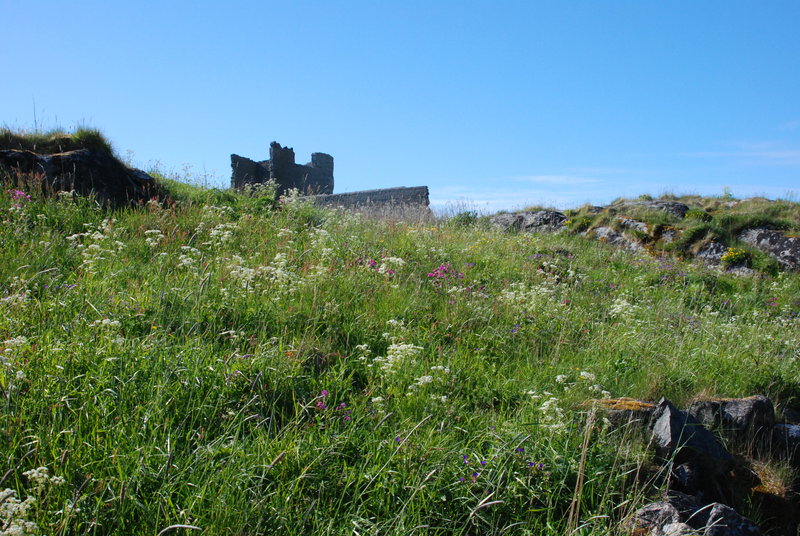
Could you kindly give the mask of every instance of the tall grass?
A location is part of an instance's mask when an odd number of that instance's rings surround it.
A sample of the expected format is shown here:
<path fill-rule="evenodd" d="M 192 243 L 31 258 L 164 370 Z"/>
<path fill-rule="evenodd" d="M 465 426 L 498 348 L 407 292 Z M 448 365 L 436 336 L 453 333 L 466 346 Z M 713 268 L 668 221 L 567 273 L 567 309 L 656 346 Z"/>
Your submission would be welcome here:
<path fill-rule="evenodd" d="M 176 533 L 233 534 L 551 534 L 617 534 L 620 521 L 657 487 L 648 477 L 646 448 L 586 409 L 586 400 L 610 396 L 669 397 L 679 404 L 699 394 L 729 396 L 765 393 L 779 403 L 796 403 L 800 394 L 799 281 L 790 275 L 742 278 L 697 265 L 630 254 L 578 236 L 501 234 L 464 217 L 458 222 L 384 220 L 317 208 L 296 200 L 279 203 L 229 192 L 175 189 L 171 204 L 108 212 L 83 197 L 42 198 L 4 186 L 0 195 L 0 325 L 2 412 L 1 446 L 6 468 L 3 529 L 29 521 L 51 534 L 156 534 L 169 527 Z"/>

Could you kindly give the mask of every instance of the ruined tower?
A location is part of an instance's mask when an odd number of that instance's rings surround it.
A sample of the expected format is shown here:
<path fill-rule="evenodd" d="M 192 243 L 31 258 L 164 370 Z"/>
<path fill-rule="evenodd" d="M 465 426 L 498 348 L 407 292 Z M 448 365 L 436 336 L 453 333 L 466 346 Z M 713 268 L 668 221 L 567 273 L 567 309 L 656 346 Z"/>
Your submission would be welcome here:
<path fill-rule="evenodd" d="M 233 154 L 231 156 L 232 174 L 231 187 L 237 189 L 241 188 L 247 184 L 261 184 L 273 179 L 278 186 L 277 194 L 281 195 L 291 188 L 295 188 L 305 195 L 332 194 L 334 185 L 333 170 L 333 156 L 323 153 L 312 153 L 310 163 L 303 165 L 296 164 L 294 150 L 289 147 L 283 147 L 278 143 L 273 141 L 270 145 L 270 160 L 258 162 Z"/>

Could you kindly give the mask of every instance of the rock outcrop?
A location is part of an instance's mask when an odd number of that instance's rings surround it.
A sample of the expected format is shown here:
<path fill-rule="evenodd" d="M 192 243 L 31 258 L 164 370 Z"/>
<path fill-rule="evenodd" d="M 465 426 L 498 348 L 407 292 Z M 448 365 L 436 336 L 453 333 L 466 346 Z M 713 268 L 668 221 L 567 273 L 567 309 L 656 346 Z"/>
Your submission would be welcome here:
<path fill-rule="evenodd" d="M 493 215 L 490 221 L 493 225 L 499 228 L 507 231 L 536 232 L 556 232 L 566 229 L 565 222 L 567 219 L 566 215 L 558 211 L 546 210 L 541 211 L 510 213 L 504 213 Z"/>
<path fill-rule="evenodd" d="M 678 218 L 683 219 L 690 208 L 683 203 L 672 201 L 652 200 L 654 201 L 630 201 L 619 204 L 611 205 L 607 208 L 617 212 L 632 209 L 640 209 L 666 212 Z"/>
<path fill-rule="evenodd" d="M 775 259 L 786 269 L 796 271 L 800 270 L 800 237 L 790 237 L 779 231 L 761 228 L 746 230 L 740 234 L 738 238 L 743 242 L 755 247 L 763 251 Z"/>
<path fill-rule="evenodd" d="M 674 228 L 661 226 L 650 227 L 647 223 L 619 215 L 614 226 L 602 225 L 591 227 L 583 233 L 605 243 L 636 252 L 651 250 L 663 251 L 663 245 L 673 242 L 680 237 L 680 232 Z M 777 260 L 784 269 L 800 272 L 800 237 L 787 235 L 780 231 L 761 228 L 743 230 L 738 237 L 741 241 L 758 249 Z M 567 216 L 562 212 L 550 210 L 495 214 L 489 219 L 490 223 L 501 230 L 538 233 L 543 232 L 559 232 L 567 229 Z M 595 209 L 610 210 L 613 214 L 625 208 L 635 207 L 656 210 L 661 210 L 682 218 L 688 210 L 688 206 L 682 203 L 661 201 L 635 202 L 605 207 L 591 207 Z M 724 256 L 728 251 L 729 247 L 716 239 L 705 243 L 696 244 L 694 251 L 694 257 L 710 265 L 720 265 Z M 743 267 L 733 267 L 729 269 L 742 274 L 749 274 L 753 272 Z"/>
<path fill-rule="evenodd" d="M 82 196 L 94 195 L 101 204 L 114 207 L 129 205 L 146 201 L 157 194 L 158 189 L 156 181 L 153 177 L 140 170 L 127 167 L 111 154 L 103 150 L 83 148 L 52 154 L 41 154 L 27 150 L 0 150 L 0 171 L 15 175 L 30 188 L 40 187 L 43 192 L 74 191 Z"/>

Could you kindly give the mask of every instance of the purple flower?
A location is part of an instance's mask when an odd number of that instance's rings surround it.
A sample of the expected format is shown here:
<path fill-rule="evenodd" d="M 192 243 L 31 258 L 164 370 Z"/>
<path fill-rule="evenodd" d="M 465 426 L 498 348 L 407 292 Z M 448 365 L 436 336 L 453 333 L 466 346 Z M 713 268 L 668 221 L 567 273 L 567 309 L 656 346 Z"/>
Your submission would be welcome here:
<path fill-rule="evenodd" d="M 486 465 L 487 461 L 483 460 L 484 461 L 480 461 L 480 463 L 482 466 Z"/>
<path fill-rule="evenodd" d="M 321 392 L 320 396 L 324 397 L 329 395 L 327 394 L 329 394 L 327 390 L 323 389 Z"/>
<path fill-rule="evenodd" d="M 516 452 L 522 453 L 524 452 L 524 448 L 520 447 L 517 447 L 516 450 Z"/>
<path fill-rule="evenodd" d="M 465 464 L 469 464 L 468 457 L 467 455 L 463 455 L 462 457 L 463 459 L 463 463 Z"/>

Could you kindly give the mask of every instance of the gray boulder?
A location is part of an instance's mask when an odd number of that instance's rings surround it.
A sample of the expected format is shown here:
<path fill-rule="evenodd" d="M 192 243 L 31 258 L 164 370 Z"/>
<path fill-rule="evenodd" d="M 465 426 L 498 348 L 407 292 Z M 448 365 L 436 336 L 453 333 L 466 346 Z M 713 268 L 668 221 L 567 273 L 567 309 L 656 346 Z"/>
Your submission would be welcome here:
<path fill-rule="evenodd" d="M 493 215 L 490 221 L 493 225 L 503 230 L 508 231 L 514 230 L 522 232 L 556 232 L 566 229 L 564 222 L 568 219 L 562 212 L 547 210 L 541 211 L 531 212 L 505 213 Z"/>
<path fill-rule="evenodd" d="M 749 519 L 741 515 L 732 508 L 726 505 L 719 503 L 713 503 L 710 507 L 710 511 L 702 533 L 705 536 L 760 536 L 762 533 L 759 527 Z"/>
<path fill-rule="evenodd" d="M 717 502 L 705 505 L 694 497 L 678 492 L 670 492 L 664 500 L 649 504 L 638 510 L 627 524 L 627 528 L 636 534 L 647 534 L 651 536 L 680 536 L 692 534 L 701 534 L 705 536 L 760 536 L 762 533 L 759 527 L 750 520 L 742 516 L 731 507 Z"/>
<path fill-rule="evenodd" d="M 702 506 L 692 497 L 678 493 L 672 493 L 665 500 L 649 504 L 636 511 L 632 518 L 627 524 L 633 533 L 640 533 L 644 530 L 648 534 L 655 536 L 661 536 L 665 535 L 664 528 L 682 522 Z"/>
<path fill-rule="evenodd" d="M 673 460 L 674 465 L 686 462 L 699 462 L 710 474 L 721 475 L 730 470 L 733 464 L 733 459 L 730 453 L 722 447 L 713 434 L 709 431 L 694 417 L 678 409 L 667 400 L 662 398 L 655 409 L 653 415 L 652 435 L 657 455 L 664 459 Z"/>
<path fill-rule="evenodd" d="M 721 426 L 726 429 L 731 430 L 740 434 L 753 436 L 771 430 L 775 423 L 775 412 L 772 402 L 766 397 L 762 395 L 758 395 L 739 399 L 712 399 L 692 402 L 686 410 L 688 414 L 694 417 L 705 426 L 712 428 Z"/>
<path fill-rule="evenodd" d="M 739 239 L 746 243 L 763 251 L 778 261 L 784 268 L 795 271 L 800 270 L 800 237 L 789 237 L 779 231 L 761 228 L 744 230 L 739 236 Z"/>
<path fill-rule="evenodd" d="M 773 429 L 773 446 L 778 454 L 787 458 L 793 462 L 795 466 L 800 466 L 800 425 L 792 424 L 778 424 Z"/>
<path fill-rule="evenodd" d="M 627 202 L 609 207 L 618 210 L 634 208 L 649 210 L 666 212 L 680 219 L 684 218 L 689 209 L 689 207 L 683 203 L 670 201 L 653 200 L 655 201 L 637 201 Z"/>

